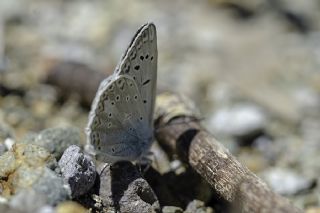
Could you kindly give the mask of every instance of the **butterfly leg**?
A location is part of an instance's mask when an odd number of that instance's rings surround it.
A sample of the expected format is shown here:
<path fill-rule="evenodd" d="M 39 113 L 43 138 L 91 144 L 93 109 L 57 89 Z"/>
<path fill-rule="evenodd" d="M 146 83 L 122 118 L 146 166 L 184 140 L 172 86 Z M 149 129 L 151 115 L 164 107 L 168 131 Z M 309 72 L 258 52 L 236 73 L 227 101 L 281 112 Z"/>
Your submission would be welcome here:
<path fill-rule="evenodd" d="M 155 154 L 150 151 L 145 155 L 144 155 L 137 161 L 137 165 L 140 172 L 143 174 L 151 167 L 152 163 L 154 160 Z"/>

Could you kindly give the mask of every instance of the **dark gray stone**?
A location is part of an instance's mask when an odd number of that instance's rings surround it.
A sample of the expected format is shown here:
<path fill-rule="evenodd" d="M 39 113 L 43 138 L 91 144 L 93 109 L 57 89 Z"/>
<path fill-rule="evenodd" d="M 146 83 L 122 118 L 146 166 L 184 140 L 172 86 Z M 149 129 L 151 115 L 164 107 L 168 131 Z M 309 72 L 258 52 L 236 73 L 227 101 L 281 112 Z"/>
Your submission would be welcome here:
<path fill-rule="evenodd" d="M 78 146 L 72 145 L 66 149 L 58 163 L 61 169 L 62 175 L 66 182 L 70 185 L 72 197 L 77 197 L 86 193 L 94 184 L 96 176 L 96 171 L 95 164 L 89 156 L 84 154 Z"/>
<path fill-rule="evenodd" d="M 144 213 L 155 212 L 160 212 L 160 206 L 156 196 L 151 188 L 147 182 L 142 178 L 140 174 L 132 163 L 128 162 L 119 162 L 112 165 L 113 166 L 108 165 L 103 168 L 100 174 L 100 187 L 99 194 L 102 199 L 104 205 L 112 207 L 116 210 L 122 212 Z"/>

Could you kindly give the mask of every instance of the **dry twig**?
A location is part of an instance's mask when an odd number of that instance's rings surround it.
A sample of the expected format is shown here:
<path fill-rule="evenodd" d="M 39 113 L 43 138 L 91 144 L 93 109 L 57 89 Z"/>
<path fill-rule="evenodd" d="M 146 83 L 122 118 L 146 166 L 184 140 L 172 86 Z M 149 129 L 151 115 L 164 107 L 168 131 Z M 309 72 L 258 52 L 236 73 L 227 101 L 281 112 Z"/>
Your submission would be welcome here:
<path fill-rule="evenodd" d="M 234 212 L 302 212 L 294 206 L 285 198 L 275 193 L 259 178 L 246 167 L 236 160 L 236 158 L 207 131 L 200 125 L 199 120 L 195 118 L 192 108 L 188 107 L 181 98 L 169 94 L 159 95 L 157 100 L 156 133 L 156 138 L 163 147 L 172 154 L 177 154 L 180 158 L 186 162 L 206 180 L 222 198 L 229 202 Z"/>

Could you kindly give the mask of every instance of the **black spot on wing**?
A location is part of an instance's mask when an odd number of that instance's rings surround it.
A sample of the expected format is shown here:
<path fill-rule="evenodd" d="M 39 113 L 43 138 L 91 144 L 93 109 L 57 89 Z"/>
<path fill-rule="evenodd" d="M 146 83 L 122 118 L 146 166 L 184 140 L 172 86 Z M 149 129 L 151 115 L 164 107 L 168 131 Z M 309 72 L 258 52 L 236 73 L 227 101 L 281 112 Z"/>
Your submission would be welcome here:
<path fill-rule="evenodd" d="M 150 79 L 146 80 L 144 83 L 143 81 L 143 85 L 145 85 L 149 83 L 150 81 Z"/>

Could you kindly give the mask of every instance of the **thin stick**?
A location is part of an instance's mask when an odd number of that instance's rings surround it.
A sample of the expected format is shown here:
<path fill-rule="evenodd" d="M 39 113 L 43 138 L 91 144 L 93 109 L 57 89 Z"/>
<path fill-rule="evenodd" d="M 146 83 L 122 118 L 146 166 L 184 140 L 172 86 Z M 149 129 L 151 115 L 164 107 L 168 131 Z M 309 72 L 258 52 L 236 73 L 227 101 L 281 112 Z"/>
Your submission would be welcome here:
<path fill-rule="evenodd" d="M 189 107 L 181 98 L 170 94 L 166 94 L 158 97 L 157 102 L 156 128 L 161 125 L 161 128 L 156 131 L 156 138 L 163 147 L 172 154 L 176 154 L 184 161 L 188 163 L 196 171 L 212 186 L 216 193 L 229 202 L 233 212 L 303 212 L 294 206 L 285 198 L 275 193 L 259 178 L 243 165 L 207 131 L 202 127 L 192 114 L 193 109 Z"/>

